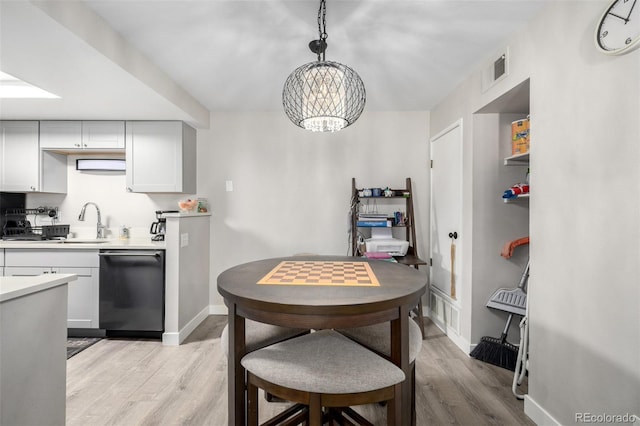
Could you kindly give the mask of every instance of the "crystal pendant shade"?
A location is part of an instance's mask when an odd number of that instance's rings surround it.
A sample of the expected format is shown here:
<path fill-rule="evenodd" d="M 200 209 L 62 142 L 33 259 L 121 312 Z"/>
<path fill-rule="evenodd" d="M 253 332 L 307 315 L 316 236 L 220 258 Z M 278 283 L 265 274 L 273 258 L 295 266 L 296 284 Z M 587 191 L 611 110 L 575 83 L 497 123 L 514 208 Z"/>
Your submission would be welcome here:
<path fill-rule="evenodd" d="M 288 117 L 297 126 L 316 132 L 334 132 L 350 125 L 356 121 L 364 109 L 366 97 L 364 85 L 358 74 L 352 69 L 345 65 L 336 62 L 326 61 L 316 61 L 304 65 L 293 71 L 286 80 L 283 91 L 283 106 Z"/>

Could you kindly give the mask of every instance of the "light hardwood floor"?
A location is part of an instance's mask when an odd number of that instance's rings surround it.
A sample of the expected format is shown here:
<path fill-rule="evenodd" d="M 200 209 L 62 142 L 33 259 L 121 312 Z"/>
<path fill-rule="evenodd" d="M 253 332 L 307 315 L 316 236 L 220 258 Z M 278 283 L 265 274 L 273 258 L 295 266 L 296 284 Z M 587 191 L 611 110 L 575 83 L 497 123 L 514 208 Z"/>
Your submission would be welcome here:
<path fill-rule="evenodd" d="M 226 322 L 226 316 L 209 316 L 181 346 L 164 346 L 158 341 L 142 340 L 104 339 L 67 361 L 67 425 L 205 425 L 222 426 L 227 424 L 226 359 L 220 346 L 220 334 Z M 437 327 L 427 320 L 427 336 L 417 360 L 416 375 L 417 425 L 534 425 L 523 413 L 523 402 L 516 399 L 511 392 L 512 372 L 470 358 L 459 350 Z M 376 405 L 357 408 L 376 425 L 385 425 L 385 409 Z M 261 398 L 260 415 L 262 421 L 287 407 L 284 403 L 269 403 Z M 520 390 L 527 392 L 525 383 Z"/>

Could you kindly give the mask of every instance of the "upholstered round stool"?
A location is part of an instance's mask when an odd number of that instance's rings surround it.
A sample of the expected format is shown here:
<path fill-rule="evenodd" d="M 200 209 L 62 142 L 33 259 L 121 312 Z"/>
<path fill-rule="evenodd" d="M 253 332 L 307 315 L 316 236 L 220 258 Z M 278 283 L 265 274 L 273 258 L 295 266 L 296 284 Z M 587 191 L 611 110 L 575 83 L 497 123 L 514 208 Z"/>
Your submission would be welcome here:
<path fill-rule="evenodd" d="M 246 352 L 250 352 L 280 341 L 285 340 L 300 335 L 308 333 L 308 329 L 291 328 L 262 323 L 257 321 L 245 319 L 245 342 Z M 227 358 L 228 356 L 229 345 L 228 342 L 228 323 L 224 328 L 221 335 L 221 345 Z"/>
<path fill-rule="evenodd" d="M 368 326 L 337 330 L 342 334 L 387 358 L 391 356 L 390 343 L 391 330 L 389 321 L 387 322 Z M 411 424 L 416 425 L 415 398 L 415 361 L 421 349 L 423 340 L 423 335 L 420 326 L 410 319 L 409 322 L 409 359 L 411 371 L 410 383 L 411 385 L 412 409 Z"/>
<path fill-rule="evenodd" d="M 309 329 L 304 329 L 283 327 L 246 319 L 245 322 L 245 348 L 247 353 L 275 343 L 300 335 L 309 333 Z M 221 335 L 221 343 L 225 356 L 228 358 L 229 345 L 228 340 L 228 323 L 224 328 Z M 265 399 L 270 402 L 275 401 L 272 395 L 265 393 Z"/>
<path fill-rule="evenodd" d="M 393 424 L 393 414 L 396 407 L 396 396 L 405 377 L 402 370 L 389 361 L 333 330 L 322 330 L 271 345 L 247 354 L 240 362 L 247 371 L 248 398 L 247 409 L 248 425 L 258 425 L 258 388 L 289 401 L 298 403 L 304 414 L 292 412 L 299 422 L 306 421 L 312 426 L 323 425 L 323 417 L 338 416 L 340 421 L 344 420 L 343 415 L 349 415 L 353 421 L 365 420 L 347 407 L 356 405 L 388 401 L 387 410 L 389 424 Z M 345 411 L 330 408 L 345 408 Z M 323 408 L 330 409 L 323 414 Z"/>
<path fill-rule="evenodd" d="M 384 323 L 376 324 L 362 327 L 336 330 L 342 334 L 375 351 L 382 355 L 389 357 L 391 352 L 390 349 L 390 342 L 391 330 L 389 321 Z M 409 324 L 409 357 L 410 363 L 414 362 L 422 346 L 422 334 L 420 326 L 410 319 Z"/>

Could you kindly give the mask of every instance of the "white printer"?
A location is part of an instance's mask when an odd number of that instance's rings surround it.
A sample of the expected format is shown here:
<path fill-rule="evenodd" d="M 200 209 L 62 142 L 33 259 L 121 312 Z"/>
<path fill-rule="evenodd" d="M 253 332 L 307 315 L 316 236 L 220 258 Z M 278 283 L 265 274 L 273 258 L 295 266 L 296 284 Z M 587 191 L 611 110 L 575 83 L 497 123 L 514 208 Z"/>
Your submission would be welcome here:
<path fill-rule="evenodd" d="M 368 252 L 383 252 L 395 256 L 403 256 L 407 253 L 409 245 L 409 241 L 393 238 L 391 228 L 379 227 L 381 228 L 372 228 L 372 237 L 365 240 L 366 250 Z"/>

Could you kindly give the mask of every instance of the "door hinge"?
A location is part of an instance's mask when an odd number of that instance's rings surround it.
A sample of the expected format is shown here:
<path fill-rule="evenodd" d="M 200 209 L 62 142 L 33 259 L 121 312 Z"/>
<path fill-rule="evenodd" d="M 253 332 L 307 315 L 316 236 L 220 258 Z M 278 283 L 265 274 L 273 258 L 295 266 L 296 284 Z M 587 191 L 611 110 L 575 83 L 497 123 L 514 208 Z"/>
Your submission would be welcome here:
<path fill-rule="evenodd" d="M 433 260 L 431 257 L 429 260 L 430 266 L 433 266 Z"/>
<path fill-rule="evenodd" d="M 430 168 L 433 168 L 433 160 L 430 160 Z"/>

